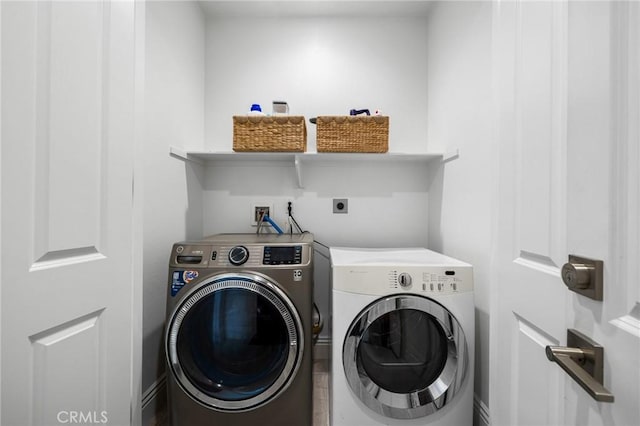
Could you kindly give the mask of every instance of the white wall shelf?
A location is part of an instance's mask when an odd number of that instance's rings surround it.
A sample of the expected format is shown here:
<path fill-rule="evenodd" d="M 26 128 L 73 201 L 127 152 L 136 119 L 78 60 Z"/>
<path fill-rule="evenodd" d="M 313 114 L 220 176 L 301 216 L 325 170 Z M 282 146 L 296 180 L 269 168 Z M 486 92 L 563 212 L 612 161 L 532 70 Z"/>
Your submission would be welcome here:
<path fill-rule="evenodd" d="M 207 1 L 200 1 L 201 8 L 208 17 L 215 19 L 236 18 L 240 17 L 249 18 L 289 18 L 312 17 L 371 17 L 378 18 L 427 16 L 433 7 L 431 0 L 410 0 L 378 1 L 344 0 L 340 1 L 332 0 L 311 0 L 294 2 L 285 0 L 262 2 L 254 2 L 248 7 L 241 2 L 221 1 L 211 0 Z"/>
<path fill-rule="evenodd" d="M 369 153 L 327 153 L 307 152 L 303 153 L 285 152 L 261 152 L 257 153 L 249 152 L 222 152 L 186 150 L 171 146 L 170 155 L 183 160 L 206 166 L 215 166 L 216 164 L 233 162 L 237 163 L 248 162 L 277 162 L 294 164 L 296 171 L 298 186 L 304 189 L 303 174 L 302 170 L 305 164 L 330 163 L 334 164 L 360 162 L 415 162 L 427 164 L 433 161 L 443 161 L 443 153 L 385 153 L 381 154 Z"/>

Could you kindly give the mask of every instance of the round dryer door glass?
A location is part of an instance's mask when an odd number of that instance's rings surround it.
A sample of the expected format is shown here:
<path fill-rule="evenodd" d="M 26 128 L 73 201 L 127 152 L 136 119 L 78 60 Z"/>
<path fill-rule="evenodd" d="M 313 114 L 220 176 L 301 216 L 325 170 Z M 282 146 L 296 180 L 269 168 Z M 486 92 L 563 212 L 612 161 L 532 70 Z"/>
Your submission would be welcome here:
<path fill-rule="evenodd" d="M 303 346 L 300 321 L 292 304 L 282 291 L 261 277 L 234 274 L 213 279 L 193 290 L 175 312 L 171 320 L 167 342 L 167 352 L 170 364 L 180 385 L 195 399 L 211 407 L 223 410 L 244 410 L 253 408 L 267 401 L 286 389 L 297 370 Z"/>
<path fill-rule="evenodd" d="M 343 364 L 348 382 L 355 394 L 370 408 L 376 412 L 390 418 L 408 419 L 423 417 L 437 411 L 450 401 L 460 387 L 466 373 L 467 354 L 464 334 L 457 320 L 446 308 L 429 298 L 412 295 L 397 295 L 377 300 L 363 310 L 349 328 L 343 345 Z"/>
<path fill-rule="evenodd" d="M 366 328 L 358 345 L 357 356 L 359 364 L 370 379 L 380 387 L 392 392 L 406 394 L 426 388 L 439 377 L 446 363 L 448 355 L 448 341 L 442 328 L 432 315 L 415 309 L 402 309 L 389 312 L 379 317 Z"/>

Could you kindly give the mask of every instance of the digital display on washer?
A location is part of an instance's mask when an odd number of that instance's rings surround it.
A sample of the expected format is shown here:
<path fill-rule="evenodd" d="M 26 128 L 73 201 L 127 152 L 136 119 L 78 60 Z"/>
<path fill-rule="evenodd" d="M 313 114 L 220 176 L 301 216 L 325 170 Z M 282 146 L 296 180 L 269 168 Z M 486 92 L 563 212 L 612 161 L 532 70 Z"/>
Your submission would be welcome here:
<path fill-rule="evenodd" d="M 302 264 L 302 246 L 265 246 L 263 254 L 263 264 L 270 265 Z"/>

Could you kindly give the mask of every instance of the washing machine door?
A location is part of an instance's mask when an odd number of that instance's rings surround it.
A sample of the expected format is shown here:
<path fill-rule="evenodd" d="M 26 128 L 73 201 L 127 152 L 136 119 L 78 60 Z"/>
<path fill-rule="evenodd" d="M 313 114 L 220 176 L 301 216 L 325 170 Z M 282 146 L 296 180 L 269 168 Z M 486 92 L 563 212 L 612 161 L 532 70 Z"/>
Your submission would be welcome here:
<path fill-rule="evenodd" d="M 356 317 L 347 332 L 343 346 L 343 365 L 347 380 L 355 396 L 372 410 L 386 417 L 400 419 L 411 419 L 423 417 L 433 413 L 452 401 L 454 396 L 460 389 L 466 374 L 468 359 L 466 342 L 462 328 L 451 312 L 434 300 L 417 295 L 400 294 L 379 299 L 368 306 Z"/>
<path fill-rule="evenodd" d="M 303 344 L 303 327 L 299 316 L 292 302 L 278 286 L 261 275 L 238 273 L 214 276 L 195 287 L 174 310 L 168 322 L 166 338 L 166 353 L 171 372 L 182 389 L 196 401 L 210 408 L 222 411 L 240 411 L 254 409 L 266 403 L 284 391 L 294 378 L 302 360 Z"/>

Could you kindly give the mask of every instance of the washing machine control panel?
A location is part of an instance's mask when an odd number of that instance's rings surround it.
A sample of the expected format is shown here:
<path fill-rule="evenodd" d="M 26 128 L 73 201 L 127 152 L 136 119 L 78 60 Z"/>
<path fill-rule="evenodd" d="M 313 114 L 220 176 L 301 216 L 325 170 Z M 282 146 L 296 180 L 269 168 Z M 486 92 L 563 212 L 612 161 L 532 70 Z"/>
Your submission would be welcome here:
<path fill-rule="evenodd" d="M 193 243 L 176 243 L 173 248 L 170 266 L 184 268 L 240 267 L 244 268 L 275 267 L 305 266 L 311 263 L 313 255 L 313 247 L 308 243 L 289 242 L 284 244 L 268 243 L 263 243 L 224 241 L 219 244 L 212 244 L 205 241 Z"/>
<path fill-rule="evenodd" d="M 231 264 L 237 266 L 244 264 L 248 260 L 249 256 L 249 252 L 247 248 L 243 246 L 235 246 L 229 251 L 228 258 Z"/>
<path fill-rule="evenodd" d="M 296 245 L 294 246 L 265 246 L 263 250 L 263 265 L 293 265 L 302 263 L 302 245 Z"/>

